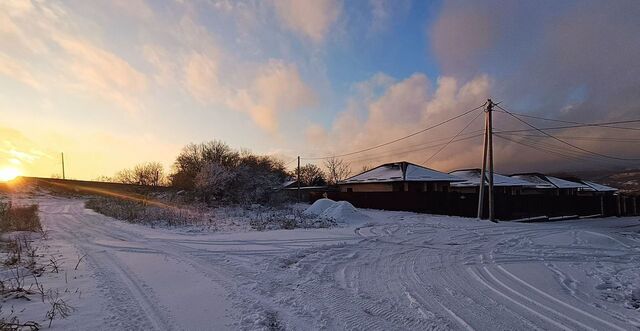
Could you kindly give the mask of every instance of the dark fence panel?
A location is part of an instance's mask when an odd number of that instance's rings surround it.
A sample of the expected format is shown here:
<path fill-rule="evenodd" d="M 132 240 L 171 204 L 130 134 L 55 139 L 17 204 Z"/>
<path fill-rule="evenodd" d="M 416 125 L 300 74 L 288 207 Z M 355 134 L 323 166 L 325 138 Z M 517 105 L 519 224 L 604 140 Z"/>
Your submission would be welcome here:
<path fill-rule="evenodd" d="M 309 199 L 312 203 L 326 194 L 329 199 L 348 201 L 357 207 L 387 210 L 420 212 L 427 213 L 471 217 L 477 216 L 478 194 L 465 194 L 454 192 L 309 192 Z M 494 209 L 496 218 L 505 220 L 540 216 L 559 216 L 576 215 L 583 216 L 599 214 L 603 208 L 606 216 L 618 215 L 617 198 L 613 196 L 564 196 L 536 195 L 518 195 L 496 194 Z M 630 199 L 627 203 L 627 215 L 631 215 L 632 208 L 628 208 L 632 203 Z M 485 216 L 488 213 L 485 207 Z"/>

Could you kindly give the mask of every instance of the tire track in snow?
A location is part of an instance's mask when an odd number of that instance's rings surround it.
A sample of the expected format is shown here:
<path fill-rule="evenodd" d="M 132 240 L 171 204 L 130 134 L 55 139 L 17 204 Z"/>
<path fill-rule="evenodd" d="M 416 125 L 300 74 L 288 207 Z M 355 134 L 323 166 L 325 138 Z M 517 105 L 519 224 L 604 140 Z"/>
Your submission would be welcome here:
<path fill-rule="evenodd" d="M 559 328 L 560 329 L 568 331 L 572 329 L 561 323 L 555 320 L 550 318 L 543 314 L 525 305 L 505 294 L 491 285 L 475 272 L 472 268 L 468 268 L 467 270 L 476 280 L 495 293 L 529 312 L 534 315 L 545 321 Z"/>
<path fill-rule="evenodd" d="M 584 329 L 595 331 L 597 330 L 560 312 L 552 308 L 547 305 L 532 298 L 532 296 L 528 296 L 516 290 L 507 284 L 498 279 L 489 269 L 486 265 L 483 269 L 488 276 L 497 284 L 501 286 L 525 301 L 530 303 L 534 305 L 563 319 L 570 321 Z"/>
<path fill-rule="evenodd" d="M 504 273 L 508 275 L 514 279 L 528 288 L 551 300 L 576 312 L 603 324 L 604 324 L 611 328 L 616 330 L 625 331 L 625 329 L 585 311 L 560 300 L 537 288 L 518 277 L 504 268 L 498 264 L 497 268 Z"/>
<path fill-rule="evenodd" d="M 76 223 L 77 228 L 73 230 L 66 225 L 58 225 L 75 239 L 76 247 L 87 255 L 86 256 L 97 270 L 97 275 L 103 284 L 103 289 L 109 293 L 108 299 L 118 301 L 115 303 L 110 303 L 111 308 L 120 315 L 116 324 L 121 326 L 122 321 L 132 320 L 142 322 L 141 325 L 146 325 L 150 324 L 155 330 L 173 330 L 172 321 L 166 317 L 170 315 L 165 308 L 159 307 L 154 303 L 159 301 L 154 297 L 151 289 L 144 289 L 138 284 L 142 282 L 134 276 L 132 272 L 118 261 L 107 250 L 95 250 L 90 248 L 95 244 L 88 241 L 89 236 L 85 232 L 83 237 L 77 232 L 83 225 L 70 215 L 64 217 Z M 141 312 L 135 313 L 131 308 L 130 302 L 136 302 L 136 306 Z M 129 302 L 125 310 L 117 308 L 124 302 Z M 140 321 L 140 319 L 135 317 L 141 315 L 148 319 L 148 323 Z M 113 279 L 114 270 L 119 277 L 119 281 Z M 83 245 L 78 245 L 81 241 Z"/>

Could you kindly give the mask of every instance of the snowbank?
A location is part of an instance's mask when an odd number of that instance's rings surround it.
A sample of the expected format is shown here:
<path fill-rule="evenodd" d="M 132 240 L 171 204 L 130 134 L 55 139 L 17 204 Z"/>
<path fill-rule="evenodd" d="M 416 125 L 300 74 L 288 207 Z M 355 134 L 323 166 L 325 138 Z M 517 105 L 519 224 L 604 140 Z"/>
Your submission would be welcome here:
<path fill-rule="evenodd" d="M 319 216 L 327 209 L 333 206 L 336 202 L 333 200 L 324 198 L 316 201 L 309 207 L 306 209 L 304 213 L 308 215 Z"/>
<path fill-rule="evenodd" d="M 350 203 L 346 201 L 341 201 L 337 202 L 329 199 L 320 199 L 305 210 L 306 214 L 334 220 L 335 221 L 341 223 L 350 223 L 364 221 L 370 218 L 360 212 Z"/>

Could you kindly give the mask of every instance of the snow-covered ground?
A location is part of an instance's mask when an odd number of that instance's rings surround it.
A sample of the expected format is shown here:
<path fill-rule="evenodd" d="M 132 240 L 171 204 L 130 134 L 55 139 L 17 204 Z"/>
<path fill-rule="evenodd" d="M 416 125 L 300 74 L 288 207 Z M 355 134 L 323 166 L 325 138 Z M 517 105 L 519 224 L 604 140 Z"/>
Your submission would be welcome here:
<path fill-rule="evenodd" d="M 530 224 L 481 222 L 469 219 L 398 212 L 358 210 L 366 215 L 357 222 L 346 222 L 335 228 L 215 233 L 199 233 L 146 227 L 117 221 L 85 209 L 81 200 L 40 196 L 41 221 L 48 230 L 48 244 L 68 260 L 63 268 L 71 272 L 78 256 L 86 255 L 86 261 L 74 275 L 73 288 L 83 293 L 69 302 L 77 308 L 67 320 L 54 322 L 53 329 L 185 329 L 192 330 L 253 329 L 327 329 L 384 330 L 415 329 L 503 330 L 544 329 L 632 330 L 640 328 L 640 221 L 636 218 L 613 218 Z"/>

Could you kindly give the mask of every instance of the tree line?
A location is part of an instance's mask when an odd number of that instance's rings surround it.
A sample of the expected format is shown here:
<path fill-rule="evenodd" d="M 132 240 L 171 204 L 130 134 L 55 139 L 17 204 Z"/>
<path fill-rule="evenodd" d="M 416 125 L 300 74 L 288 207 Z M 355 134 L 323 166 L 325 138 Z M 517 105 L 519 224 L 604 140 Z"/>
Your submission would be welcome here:
<path fill-rule="evenodd" d="M 213 200 L 237 203 L 261 203 L 269 199 L 270 194 L 289 180 L 298 180 L 297 169 L 287 171 L 283 161 L 271 156 L 257 155 L 246 149 L 236 150 L 219 140 L 196 144 L 192 143 L 183 147 L 173 164 L 170 173 L 165 173 L 163 166 L 157 162 L 147 162 L 119 171 L 112 177 L 103 177 L 99 180 L 131 184 L 154 186 L 169 186 L 192 193 L 208 203 Z M 300 167 L 299 181 L 301 186 L 316 186 L 333 185 L 349 177 L 352 173 L 350 164 L 339 158 L 329 158 L 323 162 L 324 169 L 314 164 L 307 164 Z"/>

